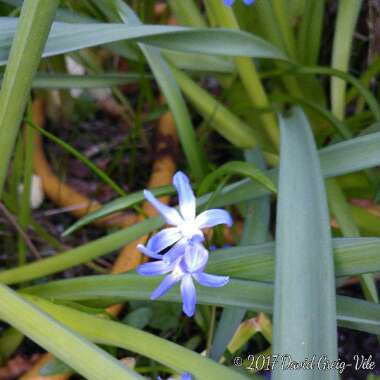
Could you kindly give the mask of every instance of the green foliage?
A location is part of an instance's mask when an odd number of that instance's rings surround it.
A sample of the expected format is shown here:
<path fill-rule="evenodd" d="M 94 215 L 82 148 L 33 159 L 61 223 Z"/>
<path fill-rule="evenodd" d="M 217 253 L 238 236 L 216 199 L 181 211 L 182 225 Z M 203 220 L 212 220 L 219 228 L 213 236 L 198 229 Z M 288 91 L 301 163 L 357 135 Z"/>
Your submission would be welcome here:
<path fill-rule="evenodd" d="M 335 18 L 325 0 L 257 0 L 250 8 L 237 0 L 232 8 L 224 5 L 222 0 L 172 1 L 155 16 L 155 2 L 111 0 L 1 0 L 0 5 L 0 198 L 18 228 L 16 240 L 6 225 L 1 225 L 0 257 L 6 261 L 0 272 L 0 319 L 9 325 L 0 336 L 0 359 L 4 364 L 22 343 L 25 335 L 57 357 L 40 371 L 44 376 L 73 371 L 88 379 L 136 379 L 189 372 L 198 380 L 260 378 L 231 368 L 231 356 L 225 351 L 245 315 L 251 318 L 258 313 L 267 313 L 266 322 L 274 335 L 260 334 L 257 326 L 237 338 L 240 354 L 245 354 L 245 344 L 253 340 L 263 353 L 290 354 L 294 360 L 325 354 L 333 361 L 337 356 L 336 330 L 338 326 L 380 335 L 378 295 L 373 274 L 380 273 L 380 220 L 378 216 L 380 148 L 378 89 L 373 84 L 380 70 L 380 59 L 372 45 L 371 29 L 368 46 L 357 39 L 357 28 L 372 18 L 361 0 L 338 0 Z M 176 155 L 176 165 L 194 179 L 198 208 L 229 206 L 236 222 L 232 232 L 236 246 L 220 248 L 211 253 L 206 272 L 230 276 L 230 283 L 222 289 L 198 288 L 200 306 L 193 321 L 183 317 L 179 303 L 182 299 L 177 286 L 159 302 L 152 302 L 149 295 L 162 279 L 141 277 L 135 273 L 86 276 L 73 268 L 85 263 L 100 274 L 108 271 L 93 261 L 161 228 L 165 224 L 160 216 L 147 218 L 140 210 L 149 164 L 141 149 L 151 156 L 157 141 L 150 141 L 150 123 L 169 110 L 173 115 L 182 153 Z M 118 196 L 76 222 L 65 217 L 56 220 L 63 237 L 75 248 L 67 248 L 40 225 L 30 205 L 34 133 L 35 129 L 48 138 L 49 144 L 61 146 Z M 110 95 L 120 108 L 128 137 L 116 155 L 109 154 L 112 170 L 104 169 L 65 139 L 66 121 L 78 140 L 83 138 L 75 127 L 84 120 L 94 122 L 99 115 L 92 90 L 110 88 Z M 63 117 L 50 112 L 46 130 L 34 125 L 27 111 L 25 138 L 18 134 L 28 100 L 43 96 L 52 104 L 52 91 L 60 99 Z M 102 217 L 133 209 L 140 213 L 138 223 L 121 231 L 94 232 L 89 224 Z M 359 276 L 365 300 L 337 295 L 337 288 L 350 276 Z M 30 260 L 25 237 L 32 229 L 39 237 L 42 260 Z M 72 52 L 84 68 L 84 76 L 67 72 L 63 55 Z M 119 321 L 106 313 L 105 307 L 122 302 L 129 302 Z M 127 151 L 130 188 L 126 191 L 127 176 L 114 174 Z M 320 371 L 294 371 L 293 378 L 320 379 Z M 126 353 L 138 360 L 133 371 L 116 360 Z M 156 196 L 175 195 L 173 186 L 151 189 Z M 208 243 L 223 247 L 225 239 L 220 230 Z M 276 367 L 271 377 L 286 380 L 289 374 Z M 85 89 L 85 96 L 78 99 L 71 94 L 71 89 Z M 337 379 L 336 371 L 323 372 L 323 378 Z M 63 251 L 52 257 L 44 245 Z M 168 22 L 174 14 L 179 25 Z M 6 285 L 17 285 L 17 293 Z"/>

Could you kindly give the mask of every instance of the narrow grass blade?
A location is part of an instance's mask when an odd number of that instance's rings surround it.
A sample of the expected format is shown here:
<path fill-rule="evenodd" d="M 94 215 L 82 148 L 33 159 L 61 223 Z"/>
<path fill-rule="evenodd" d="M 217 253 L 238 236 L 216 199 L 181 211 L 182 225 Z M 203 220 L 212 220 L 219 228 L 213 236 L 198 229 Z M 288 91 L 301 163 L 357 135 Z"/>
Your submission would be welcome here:
<path fill-rule="evenodd" d="M 64 141 L 57 137 L 51 133 L 36 125 L 29 120 L 26 120 L 26 122 L 29 126 L 29 127 L 33 128 L 53 142 L 60 146 L 69 153 L 73 156 L 79 160 L 85 165 L 97 176 L 105 183 L 111 187 L 116 192 L 121 195 L 126 195 L 125 191 L 110 178 L 104 171 L 97 167 L 94 163 L 81 153 L 70 145 Z"/>
<path fill-rule="evenodd" d="M 83 338 L 68 329 L 30 303 L 26 301 L 10 289 L 3 285 L 0 285 L 0 318 L 9 323 L 37 343 L 62 360 L 86 378 L 97 380 L 103 380 L 108 377 L 116 380 L 129 379 L 143 379 L 140 375 L 130 370 L 111 356 Z"/>
<path fill-rule="evenodd" d="M 7 53 L 7 59 L 9 63 L 6 68 L 0 92 L 0 150 L 2 159 L 0 161 L 0 199 L 1 197 L 9 163 L 25 107 L 28 100 L 33 77 L 37 69 L 41 56 L 58 3 L 58 0 L 26 0 L 23 4 L 16 33 L 16 22 L 13 23 L 11 36 L 5 39 L 9 50 L 12 42 L 12 49 L 5 52 L 1 47 L 0 52 Z M 2 31 L 0 34 L 3 38 Z"/>
<path fill-rule="evenodd" d="M 336 311 L 334 269 L 327 203 L 322 175 L 317 152 L 309 124 L 301 109 L 295 108 L 288 119 L 281 118 L 281 155 L 278 194 L 276 240 L 276 266 L 275 287 L 273 352 L 280 355 L 289 354 L 293 360 L 302 361 L 309 357 L 326 355 L 329 361 L 337 360 L 336 325 Z M 320 374 L 318 369 L 310 370 L 301 369 L 292 373 L 292 378 L 305 380 L 318 378 Z M 275 380 L 287 379 L 290 374 L 279 366 L 274 369 L 273 376 Z M 324 372 L 324 379 L 337 379 L 337 373 L 334 369 Z"/>

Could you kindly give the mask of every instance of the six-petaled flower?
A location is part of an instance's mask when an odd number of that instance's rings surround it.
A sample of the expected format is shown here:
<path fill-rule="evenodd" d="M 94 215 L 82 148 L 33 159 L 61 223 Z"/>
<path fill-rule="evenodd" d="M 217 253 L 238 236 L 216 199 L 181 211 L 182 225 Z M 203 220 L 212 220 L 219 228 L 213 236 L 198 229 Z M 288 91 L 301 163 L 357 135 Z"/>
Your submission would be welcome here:
<path fill-rule="evenodd" d="M 160 213 L 167 223 L 174 226 L 163 230 L 152 236 L 146 246 L 139 244 L 138 249 L 147 256 L 156 260 L 139 266 L 136 271 L 144 276 L 167 275 L 150 297 L 154 300 L 162 296 L 177 283 L 181 283 L 180 289 L 183 302 L 183 312 L 190 317 L 194 315 L 196 304 L 196 290 L 193 280 L 204 286 L 211 287 L 222 287 L 229 281 L 228 277 L 209 274 L 204 272 L 209 256 L 207 249 L 203 245 L 204 237 L 202 229 L 220 224 L 232 225 L 232 219 L 227 211 L 220 209 L 207 210 L 196 216 L 196 200 L 187 176 L 181 172 L 177 172 L 173 178 L 173 184 L 177 190 L 179 201 L 179 212 L 174 208 L 165 205 L 156 199 L 151 192 L 144 190 L 145 197 Z"/>
<path fill-rule="evenodd" d="M 177 172 L 173 178 L 173 184 L 178 193 L 179 203 L 179 211 L 162 203 L 148 190 L 144 191 L 145 198 L 154 206 L 168 224 L 174 226 L 165 229 L 153 236 L 149 241 L 147 247 L 149 250 L 156 254 L 162 251 L 176 243 L 184 246 L 190 242 L 204 240 L 203 228 L 213 227 L 220 224 L 232 225 L 232 219 L 227 211 L 220 209 L 211 209 L 203 212 L 196 217 L 196 200 L 188 179 L 186 175 L 181 172 Z"/>
<path fill-rule="evenodd" d="M 163 295 L 178 282 L 181 282 L 181 294 L 183 302 L 183 310 L 186 315 L 190 317 L 194 315 L 196 302 L 196 292 L 193 280 L 194 279 L 200 284 L 207 287 L 222 287 L 228 283 L 230 277 L 224 276 L 219 276 L 205 273 L 204 270 L 208 260 L 208 252 L 201 243 L 195 242 L 187 245 L 184 249 L 183 255 L 178 257 L 175 261 L 168 260 L 164 257 L 158 261 L 144 264 L 138 267 L 137 272 L 142 275 L 160 275 L 170 273 L 164 279 L 155 291 L 151 294 L 151 299 L 155 300 Z"/>

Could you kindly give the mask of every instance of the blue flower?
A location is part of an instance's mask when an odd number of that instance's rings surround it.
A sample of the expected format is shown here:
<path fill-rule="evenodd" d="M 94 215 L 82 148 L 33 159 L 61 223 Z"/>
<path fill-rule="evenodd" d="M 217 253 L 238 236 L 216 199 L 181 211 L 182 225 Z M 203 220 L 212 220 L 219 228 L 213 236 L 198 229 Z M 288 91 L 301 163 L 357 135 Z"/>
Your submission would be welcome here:
<path fill-rule="evenodd" d="M 235 0 L 224 0 L 224 4 L 228 6 L 232 6 Z M 254 0 L 243 0 L 244 4 L 247 5 L 251 5 L 256 1 Z"/>
<path fill-rule="evenodd" d="M 174 226 L 164 229 L 156 234 L 149 240 L 146 248 L 155 255 L 176 243 L 185 247 L 190 242 L 198 241 L 199 242 L 204 240 L 202 229 L 215 226 L 221 224 L 232 225 L 232 220 L 228 212 L 222 209 L 211 209 L 203 212 L 196 217 L 196 200 L 187 176 L 183 173 L 179 171 L 173 176 L 173 184 L 177 191 L 179 200 L 179 211 L 162 203 L 148 190 L 144 190 L 144 196 L 156 209 L 168 224 Z"/>
<path fill-rule="evenodd" d="M 190 373 L 183 373 L 180 379 L 178 380 L 192 380 L 192 375 L 191 377 Z M 169 380 L 175 380 L 175 379 L 170 377 L 170 378 L 167 379 Z M 162 378 L 160 377 L 158 377 L 157 380 L 162 380 Z"/>
<path fill-rule="evenodd" d="M 183 310 L 186 315 L 190 317 L 194 315 L 196 303 L 196 291 L 193 280 L 194 279 L 200 284 L 207 287 L 222 287 L 228 283 L 230 277 L 213 275 L 205 273 L 204 270 L 208 260 L 208 252 L 200 242 L 192 242 L 180 248 L 185 251 L 181 255 L 176 252 L 177 258 L 173 261 L 172 257 L 168 259 L 166 255 L 170 254 L 170 250 L 167 254 L 162 255 L 162 259 L 158 261 L 148 263 L 141 265 L 137 268 L 137 272 L 142 275 L 157 275 L 169 273 L 151 295 L 151 299 L 154 300 L 160 297 L 170 290 L 176 283 L 181 282 L 181 294 L 183 302 Z"/>

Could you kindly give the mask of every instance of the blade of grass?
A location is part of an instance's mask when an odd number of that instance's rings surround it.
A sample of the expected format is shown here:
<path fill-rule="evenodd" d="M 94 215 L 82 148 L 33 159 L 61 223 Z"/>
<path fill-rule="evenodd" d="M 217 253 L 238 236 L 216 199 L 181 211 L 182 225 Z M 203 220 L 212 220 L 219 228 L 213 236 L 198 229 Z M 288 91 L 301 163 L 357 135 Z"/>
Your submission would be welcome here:
<path fill-rule="evenodd" d="M 8 167 L 13 150 L 23 113 L 29 97 L 29 93 L 32 83 L 33 77 L 37 69 L 41 56 L 54 16 L 58 4 L 58 0 L 25 0 L 23 4 L 16 32 L 16 23 L 14 26 L 12 34 L 14 38 L 9 55 L 8 64 L 6 68 L 0 94 L 0 149 L 2 157 L 0 164 L 0 198 L 1 198 Z M 6 42 L 10 43 L 10 39 Z"/>
<path fill-rule="evenodd" d="M 119 194 L 123 196 L 126 195 L 125 191 L 110 178 L 104 171 L 97 167 L 94 163 L 81 153 L 70 145 L 56 136 L 35 124 L 30 120 L 25 120 L 26 124 L 32 129 L 32 128 L 36 130 L 44 136 L 45 136 L 55 143 L 61 147 L 73 156 L 79 160 L 85 165 L 97 176 Z"/>
<path fill-rule="evenodd" d="M 0 318 L 12 325 L 27 336 L 62 360 L 85 377 L 90 379 L 99 380 L 103 380 L 108 377 L 115 379 L 143 379 L 141 376 L 127 368 L 111 356 L 80 336 L 74 333 L 22 298 L 10 289 L 3 285 L 0 285 Z"/>
<path fill-rule="evenodd" d="M 279 176 L 276 237 L 276 249 L 273 352 L 280 355 L 286 353 L 291 356 L 292 360 L 301 361 L 308 357 L 325 355 L 331 361 L 337 360 L 335 281 L 331 239 L 326 196 L 317 152 L 309 124 L 301 109 L 294 108 L 289 118 L 280 120 L 281 134 L 281 156 Z M 321 375 L 317 368 L 310 370 L 301 369 L 291 374 L 293 378 L 303 380 L 317 378 Z M 279 367 L 274 367 L 273 379 L 287 379 L 289 375 L 287 371 Z M 330 370 L 323 373 L 324 379 L 337 379 L 336 370 Z"/>

